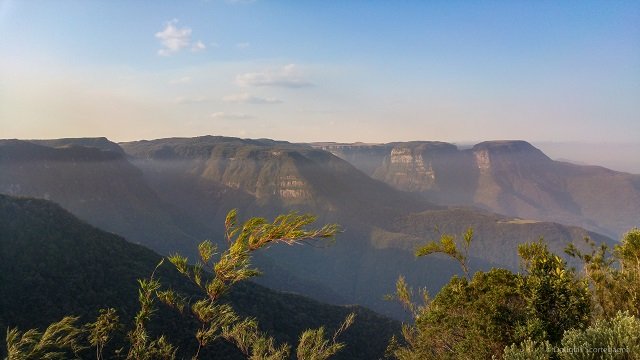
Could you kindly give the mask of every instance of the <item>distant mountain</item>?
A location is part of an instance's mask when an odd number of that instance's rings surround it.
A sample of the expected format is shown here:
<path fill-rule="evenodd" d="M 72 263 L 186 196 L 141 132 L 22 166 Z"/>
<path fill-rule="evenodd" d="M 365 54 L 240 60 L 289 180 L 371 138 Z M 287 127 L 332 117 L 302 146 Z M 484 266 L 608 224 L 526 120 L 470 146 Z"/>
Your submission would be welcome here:
<path fill-rule="evenodd" d="M 96 138 L 64 138 L 58 139 L 36 140 L 25 140 L 27 141 L 36 144 L 54 148 L 76 146 L 97 148 L 101 150 L 114 152 L 124 154 L 124 152 L 116 143 L 112 142 L 105 137 L 98 137 Z"/>
<path fill-rule="evenodd" d="M 158 186 L 166 182 L 166 178 L 180 177 L 179 181 L 190 178 L 205 186 L 221 187 L 220 193 L 215 195 L 224 199 L 228 193 L 235 202 L 239 196 L 243 202 L 250 201 L 250 208 L 267 208 L 268 213 L 279 213 L 281 208 L 310 208 L 323 214 L 330 215 L 340 209 L 379 211 L 379 214 L 355 212 L 353 217 L 388 215 L 388 210 L 402 213 L 439 207 L 405 193 L 397 191 L 382 183 L 373 180 L 343 160 L 327 152 L 309 147 L 282 142 L 206 136 L 195 138 L 177 138 L 123 143 L 119 144 L 132 158 L 132 162 L 142 170 L 153 185 Z M 173 197 L 170 203 L 180 202 L 172 193 L 177 183 L 164 188 L 159 188 L 158 194 Z"/>
<path fill-rule="evenodd" d="M 477 206 L 510 216 L 556 222 L 579 226 L 616 238 L 629 229 L 640 224 L 640 175 L 622 173 L 595 166 L 584 166 L 552 160 L 535 147 L 524 141 L 491 141 L 478 144 L 469 149 L 462 150 L 451 144 L 435 142 L 415 142 L 380 144 L 373 145 L 325 143 L 311 144 L 316 148 L 326 150 L 348 161 L 362 171 L 401 190 L 419 193 L 429 200 L 439 204 Z"/>
<path fill-rule="evenodd" d="M 424 198 L 405 192 L 373 179 L 343 160 L 323 150 L 304 145 L 270 141 L 217 137 L 161 139 L 120 144 L 135 165 L 143 171 L 148 182 L 164 201 L 178 207 L 183 213 L 203 222 L 207 222 L 220 234 L 224 214 L 233 207 L 240 208 L 241 214 L 270 216 L 293 209 L 319 215 L 321 222 L 337 222 L 344 227 L 335 244 L 326 248 L 301 248 L 275 247 L 268 258 L 257 259 L 274 263 L 303 279 L 321 284 L 351 302 L 364 304 L 384 313 L 400 316 L 401 312 L 396 305 L 381 300 L 382 295 L 393 292 L 395 281 L 399 275 L 405 275 L 412 284 L 427 284 L 432 292 L 438 289 L 454 274 L 459 273 L 458 265 L 445 258 L 414 259 L 413 251 L 421 242 L 439 237 L 436 227 L 443 231 L 460 233 L 470 226 L 476 227 L 476 242 L 472 251 L 474 268 L 488 268 L 497 264 L 517 268 L 516 246 L 519 242 L 534 241 L 543 236 L 550 242 L 553 249 L 559 252 L 570 242 L 582 244 L 582 238 L 589 235 L 598 241 L 611 241 L 596 234 L 558 224 L 530 222 L 471 209 L 451 209 L 428 202 Z M 455 146 L 442 143 L 431 143 L 423 145 L 442 153 L 457 154 Z M 284 289 L 278 279 L 265 278 L 263 284 L 279 289 Z M 358 147 L 374 153 L 381 149 L 363 144 Z M 463 159 L 458 162 L 460 169 L 473 159 Z M 409 161 L 407 154 L 399 153 L 397 159 Z M 460 178 L 452 180 L 464 184 L 471 179 Z M 417 171 L 428 177 L 429 170 L 425 168 Z M 435 170 L 448 164 L 433 165 Z"/>
<path fill-rule="evenodd" d="M 178 213 L 173 207 L 161 200 L 145 181 L 142 172 L 127 161 L 126 156 L 117 144 L 108 142 L 105 138 L 95 139 L 69 139 L 38 141 L 0 140 L 0 193 L 48 199 L 59 203 L 67 209 L 88 222 L 103 229 L 125 235 L 132 241 L 145 244 L 164 254 L 182 248 L 192 248 L 204 237 L 204 227 Z M 79 144 L 96 146 L 83 146 Z"/>
<path fill-rule="evenodd" d="M 77 216 L 93 225 L 120 235 L 133 242 L 144 245 L 164 255 L 179 251 L 187 255 L 194 255 L 197 243 L 205 239 L 220 240 L 222 219 L 214 220 L 208 212 L 188 214 L 160 198 L 148 184 L 141 171 L 130 163 L 120 146 L 103 138 L 79 138 L 75 139 L 33 140 L 0 140 L 0 193 L 41 198 L 55 201 Z M 280 289 L 308 294 L 318 299 L 347 304 L 345 299 L 330 289 L 306 279 L 302 279 L 280 267 L 276 262 L 265 259 L 260 263 L 267 274 L 264 278 L 276 280 Z"/>
<path fill-rule="evenodd" d="M 617 142 L 614 140 L 611 142 L 535 142 L 534 145 L 540 149 L 551 158 L 580 165 L 597 165 L 620 172 L 625 172 L 635 174 L 640 174 L 640 163 L 638 160 L 638 154 L 640 154 L 640 142 Z"/>
<path fill-rule="evenodd" d="M 80 315 L 83 321 L 90 321 L 95 317 L 99 308 L 116 307 L 124 322 L 129 322 L 137 310 L 137 279 L 147 278 L 161 259 L 159 255 L 143 247 L 129 243 L 120 237 L 100 230 L 81 221 L 57 205 L 49 201 L 0 195 L 0 338 L 4 339 L 4 331 L 9 327 L 17 326 L 21 328 L 42 327 L 67 315 Z M 252 283 L 237 285 L 227 299 L 243 315 L 256 317 L 262 329 L 275 336 L 277 340 L 295 344 L 298 336 L 303 330 L 324 325 L 334 330 L 348 313 L 353 311 L 357 313 L 356 323 L 341 338 L 348 346 L 338 355 L 337 359 L 368 359 L 381 358 L 391 335 L 399 331 L 399 324 L 358 306 L 329 306 L 300 296 L 275 292 Z M 182 348 L 194 349 L 192 329 L 197 328 L 170 310 L 160 306 L 161 311 L 154 316 L 152 323 L 157 334 L 163 333 Z M 163 285 L 194 295 L 196 291 L 169 265 L 164 265 L 157 274 Z M 221 343 L 203 354 L 202 358 L 229 359 L 239 358 L 237 352 L 228 346 Z M 0 342 L 0 354 L 2 354 L 4 342 Z"/>

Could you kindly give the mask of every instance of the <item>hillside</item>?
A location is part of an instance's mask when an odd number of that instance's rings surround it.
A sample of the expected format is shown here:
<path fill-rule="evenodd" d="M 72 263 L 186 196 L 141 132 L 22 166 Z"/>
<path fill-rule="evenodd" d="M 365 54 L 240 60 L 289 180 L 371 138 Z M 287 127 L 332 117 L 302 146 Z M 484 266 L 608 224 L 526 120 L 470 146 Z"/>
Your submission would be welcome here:
<path fill-rule="evenodd" d="M 224 215 L 231 207 L 240 208 L 240 214 L 269 216 L 292 209 L 317 214 L 322 222 L 338 222 L 345 229 L 332 246 L 319 248 L 274 247 L 267 258 L 257 258 L 258 263 L 275 263 L 304 280 L 320 284 L 345 298 L 347 302 L 363 304 L 379 311 L 399 317 L 404 313 L 395 305 L 382 300 L 383 295 L 393 292 L 395 280 L 403 274 L 411 283 L 428 286 L 431 291 L 437 291 L 450 276 L 459 272 L 458 265 L 445 258 L 415 259 L 413 251 L 420 243 L 440 236 L 434 230 L 437 225 L 441 230 L 458 233 L 470 226 L 476 227 L 477 241 L 473 252 L 475 268 L 482 269 L 500 265 L 517 268 L 515 247 L 520 243 L 546 237 L 554 249 L 563 249 L 570 241 L 581 245 L 583 236 L 591 236 L 598 241 L 607 239 L 583 230 L 557 224 L 528 222 L 469 209 L 462 211 L 434 205 L 423 198 L 393 188 L 368 176 L 343 160 L 325 151 L 306 146 L 279 142 L 218 137 L 160 139 L 119 144 L 131 158 L 132 163 L 141 169 L 150 185 L 164 200 L 220 233 Z M 278 279 L 265 277 L 263 284 L 276 289 L 287 289 Z M 455 146 L 440 143 L 428 145 L 444 152 L 455 152 Z M 296 288 L 299 292 L 310 295 L 307 290 Z M 322 298 L 327 301 L 340 302 L 336 299 Z"/>
<path fill-rule="evenodd" d="M 129 321 L 137 309 L 137 279 L 148 277 L 161 258 L 155 253 L 143 247 L 129 243 L 120 237 L 100 230 L 81 221 L 57 205 L 48 201 L 0 195 L 0 332 L 11 326 L 41 327 L 68 314 L 81 315 L 84 322 L 93 318 L 99 308 L 111 306 L 119 309 L 121 317 Z M 352 359 L 369 359 L 381 357 L 390 335 L 399 330 L 399 324 L 360 307 L 355 306 L 345 307 L 325 305 L 300 296 L 275 292 L 252 283 L 240 284 L 227 299 L 242 314 L 257 317 L 263 329 L 273 335 L 280 341 L 295 343 L 299 333 L 305 329 L 325 324 L 334 329 L 350 311 L 358 313 L 356 324 L 344 335 L 348 346 L 337 358 Z M 190 345 L 186 332 L 176 330 L 176 324 L 191 325 L 165 308 L 155 316 L 156 331 L 165 333 L 184 348 Z M 157 274 L 165 286 L 194 294 L 194 289 L 185 284 L 185 280 L 170 266 L 163 266 Z M 220 345 L 211 350 L 206 358 L 235 358 L 235 353 L 225 346 Z"/>
<path fill-rule="evenodd" d="M 127 236 L 131 241 L 144 244 L 164 253 L 174 251 L 178 248 L 193 247 L 203 236 L 202 226 L 183 216 L 168 204 L 162 201 L 146 183 L 140 170 L 130 164 L 121 149 L 114 143 L 97 139 L 63 139 L 32 142 L 17 140 L 0 140 L 0 193 L 49 199 L 58 203 L 82 219 L 108 231 Z M 119 149 L 119 151 L 104 150 L 100 148 Z M 52 147 L 38 144 L 46 144 L 59 147 Z M 77 144 L 100 146 L 82 146 Z"/>
<path fill-rule="evenodd" d="M 401 190 L 419 193 L 429 200 L 439 204 L 477 206 L 502 214 L 523 218 L 556 222 L 578 226 L 616 238 L 632 227 L 640 224 L 640 175 L 617 172 L 600 167 L 571 164 L 552 160 L 538 149 L 523 141 L 487 141 L 462 150 L 451 144 L 432 142 L 415 142 L 380 144 L 348 144 L 326 143 L 311 144 L 317 148 L 324 149 L 348 161 L 362 171 Z"/>
<path fill-rule="evenodd" d="M 519 259 L 513 255 L 518 252 L 518 244 L 525 242 L 534 242 L 543 237 L 552 252 L 562 255 L 567 245 L 569 240 L 580 249 L 587 250 L 582 239 L 588 237 L 597 243 L 606 243 L 611 249 L 616 242 L 600 234 L 586 231 L 582 228 L 555 223 L 515 218 L 468 208 L 452 208 L 446 211 L 435 210 L 412 214 L 397 221 L 395 228 L 415 237 L 429 235 L 436 240 L 439 233 L 461 234 L 470 226 L 474 231 L 474 239 L 470 251 L 472 255 L 482 254 L 482 259 L 509 269 L 515 270 L 519 268 Z M 567 259 L 571 265 L 579 266 L 573 259 Z"/>

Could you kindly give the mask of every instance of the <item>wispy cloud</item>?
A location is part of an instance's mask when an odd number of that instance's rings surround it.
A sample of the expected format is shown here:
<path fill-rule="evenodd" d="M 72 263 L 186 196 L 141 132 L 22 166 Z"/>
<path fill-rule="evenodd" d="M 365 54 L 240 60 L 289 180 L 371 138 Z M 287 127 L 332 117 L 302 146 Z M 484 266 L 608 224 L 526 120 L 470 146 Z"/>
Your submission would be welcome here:
<path fill-rule="evenodd" d="M 210 115 L 212 119 L 223 120 L 244 120 L 253 118 L 253 116 L 247 114 L 241 113 L 231 113 L 219 112 L 215 112 Z"/>
<path fill-rule="evenodd" d="M 304 78 L 302 73 L 298 66 L 294 64 L 290 64 L 278 69 L 271 69 L 261 72 L 257 72 L 240 74 L 236 76 L 236 83 L 241 86 L 265 86 L 291 88 L 300 88 L 313 86 L 313 84 Z"/>
<path fill-rule="evenodd" d="M 191 50 L 193 52 L 199 52 L 205 50 L 206 48 L 205 44 L 201 41 L 197 41 L 192 45 Z"/>
<path fill-rule="evenodd" d="M 250 43 L 248 42 L 240 42 L 235 44 L 236 48 L 243 50 L 248 48 L 250 47 Z"/>
<path fill-rule="evenodd" d="M 233 103 L 250 104 L 273 104 L 282 103 L 282 100 L 272 97 L 264 97 L 256 96 L 246 93 L 239 94 L 234 94 L 225 96 L 221 99 L 225 102 Z"/>
<path fill-rule="evenodd" d="M 198 41 L 193 44 L 191 40 L 192 29 L 188 27 L 178 28 L 178 19 L 174 19 L 166 23 L 165 28 L 161 31 L 156 33 L 155 37 L 159 39 L 163 48 L 157 51 L 159 56 L 170 56 L 179 52 L 184 49 L 191 47 L 192 51 L 196 52 L 204 50 L 206 47 L 202 41 Z"/>

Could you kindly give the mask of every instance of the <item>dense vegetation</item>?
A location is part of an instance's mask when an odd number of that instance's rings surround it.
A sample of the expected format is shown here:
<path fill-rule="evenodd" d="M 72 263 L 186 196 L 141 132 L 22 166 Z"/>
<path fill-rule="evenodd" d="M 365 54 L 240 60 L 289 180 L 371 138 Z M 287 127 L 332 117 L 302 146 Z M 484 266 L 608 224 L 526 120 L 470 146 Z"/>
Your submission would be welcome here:
<path fill-rule="evenodd" d="M 522 265 L 520 273 L 498 268 L 476 273 L 471 277 L 467 270 L 468 250 L 473 234 L 470 230 L 458 244 L 451 235 L 443 235 L 439 242 L 431 242 L 417 250 L 418 257 L 441 252 L 457 260 L 463 267 L 466 277 L 455 277 L 433 298 L 421 290 L 422 303 L 416 304 L 413 299 L 413 291 L 402 278 L 398 279 L 396 297 L 413 313 L 414 324 L 404 326 L 402 339 L 393 339 L 387 353 L 397 359 L 640 359 L 640 241 L 640 229 L 636 228 L 627 233 L 612 251 L 605 245 L 598 247 L 592 242 L 590 253 L 582 253 L 574 246 L 569 246 L 567 253 L 583 261 L 584 270 L 580 272 L 568 267 L 566 261 L 550 251 L 543 241 L 520 245 L 519 250 Z"/>
<path fill-rule="evenodd" d="M 80 357 L 145 359 L 185 357 L 220 358 L 284 359 L 294 356 L 301 359 L 354 358 L 380 358 L 379 346 L 385 346 L 394 326 L 356 307 L 356 322 L 347 308 L 329 307 L 293 296 L 283 296 L 294 305 L 282 303 L 283 295 L 240 283 L 258 274 L 250 264 L 251 252 L 275 242 L 295 243 L 335 234 L 336 228 L 306 229 L 313 217 L 293 215 L 280 216 L 272 223 L 256 217 L 240 225 L 234 212 L 230 213 L 225 224 L 228 249 L 218 256 L 212 242 L 203 242 L 198 249 L 200 260 L 190 267 L 186 258 L 176 254 L 168 258 L 175 269 L 159 266 L 152 270 L 160 258 L 152 252 L 82 223 L 61 208 L 46 201 L 0 196 L 0 225 L 2 300 L 1 322 L 5 325 L 38 326 L 45 331 L 10 329 L 6 335 L 8 359 L 20 359 Z M 417 249 L 418 257 L 439 253 L 450 257 L 460 265 L 464 276 L 455 276 L 433 297 L 421 289 L 421 303 L 414 302 L 414 292 L 402 277 L 398 280 L 395 297 L 412 313 L 414 322 L 403 327 L 401 337 L 393 337 L 386 348 L 387 357 L 399 359 L 640 359 L 640 229 L 633 229 L 612 249 L 589 241 L 588 253 L 569 245 L 566 253 L 582 262 L 584 269 L 574 270 L 542 241 L 520 245 L 521 272 L 497 268 L 473 274 L 469 267 L 469 254 L 474 235 L 469 229 L 460 240 L 448 234 Z M 59 316 L 62 320 L 49 324 L 53 316 L 70 313 L 81 316 Z M 10 294 L 23 294 L 18 300 Z M 143 278 L 136 285 L 134 276 Z M 288 343 L 298 344 L 294 351 Z"/>
<path fill-rule="evenodd" d="M 24 330 L 31 328 L 46 329 L 49 324 L 70 315 L 80 316 L 74 323 L 69 317 L 57 329 L 73 324 L 84 332 L 87 328 L 77 324 L 98 322 L 106 326 L 113 323 L 113 313 L 105 309 L 116 308 L 120 324 L 131 325 L 139 309 L 137 279 L 148 279 L 154 268 L 162 258 L 146 248 L 129 243 L 117 236 L 97 229 L 79 220 L 55 204 L 44 200 L 17 198 L 0 195 L 0 328 L 2 339 L 7 328 L 16 327 L 21 330 L 20 338 L 25 335 Z M 330 306 L 301 296 L 276 292 L 249 282 L 236 283 L 222 298 L 221 304 L 231 305 L 239 319 L 257 318 L 259 329 L 273 337 L 276 344 L 297 344 L 301 333 L 308 329 L 317 329 L 325 325 L 325 334 L 332 335 L 350 313 L 356 313 L 356 322 L 338 338 L 347 345 L 335 355 L 336 359 L 369 359 L 382 357 L 389 338 L 400 330 L 399 324 L 358 306 Z M 194 334 L 199 327 L 197 320 L 176 312 L 157 300 L 154 305 L 157 309 L 148 323 L 149 338 L 157 338 L 164 333 L 168 342 L 178 347 L 178 358 L 189 357 L 198 346 Z M 155 271 L 154 276 L 163 286 L 162 290 L 172 289 L 193 300 L 202 298 L 202 292 L 167 262 Z M 233 346 L 217 340 L 213 345 L 201 351 L 200 358 L 233 359 L 243 358 L 242 353 Z M 127 327 L 118 326 L 112 340 L 107 343 L 104 353 L 109 354 L 127 344 Z M 96 348 L 81 350 L 82 358 L 92 358 Z M 0 355 L 6 351 L 3 342 L 0 346 Z M 84 341 L 78 344 L 85 348 L 89 342 Z"/>

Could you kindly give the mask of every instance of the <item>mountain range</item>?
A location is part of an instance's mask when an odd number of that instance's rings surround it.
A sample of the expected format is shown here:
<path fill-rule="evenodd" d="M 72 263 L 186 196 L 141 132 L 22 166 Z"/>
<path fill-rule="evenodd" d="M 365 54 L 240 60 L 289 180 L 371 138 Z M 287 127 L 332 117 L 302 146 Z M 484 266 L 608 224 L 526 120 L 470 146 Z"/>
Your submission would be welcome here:
<path fill-rule="evenodd" d="M 596 166 L 579 165 L 551 159 L 538 149 L 523 141 L 486 141 L 465 149 L 460 149 L 452 144 L 437 142 L 414 142 L 379 144 L 357 144 L 319 143 L 311 144 L 316 148 L 326 150 L 346 160 L 365 173 L 398 189 L 423 195 L 426 199 L 438 204 L 472 206 L 511 216 L 544 221 L 550 221 L 577 226 L 618 239 L 622 234 L 640 223 L 640 175 L 618 172 Z"/>
<path fill-rule="evenodd" d="M 444 233 L 460 234 L 472 226 L 475 234 L 470 254 L 472 269 L 485 269 L 498 266 L 518 269 L 517 244 L 544 237 L 552 250 L 559 254 L 570 242 L 584 247 L 583 237 L 588 236 L 597 242 L 614 243 L 609 237 L 575 226 L 563 225 L 564 218 L 542 218 L 498 213 L 483 202 L 521 211 L 532 202 L 519 193 L 531 188 L 542 189 L 533 198 L 538 201 L 545 194 L 556 201 L 559 213 L 571 213 L 566 209 L 564 179 L 552 169 L 574 169 L 573 173 L 594 171 L 614 174 L 630 189 L 637 189 L 637 176 L 554 162 L 525 142 L 484 143 L 463 151 L 451 144 L 423 142 L 376 145 L 354 144 L 297 144 L 266 139 L 243 139 L 213 136 L 194 138 L 173 138 L 115 144 L 105 139 L 67 139 L 43 141 L 7 140 L 0 142 L 0 193 L 52 199 L 85 221 L 164 254 L 175 252 L 193 254 L 196 243 L 205 238 L 224 244 L 221 238 L 225 214 L 235 207 L 243 217 L 262 216 L 269 218 L 288 211 L 308 212 L 317 215 L 320 223 L 339 223 L 342 229 L 335 242 L 317 246 L 275 246 L 254 259 L 265 274 L 260 283 L 276 290 L 292 291 L 334 304 L 360 304 L 400 319 L 405 315 L 399 305 L 382 300 L 383 296 L 394 291 L 395 280 L 403 274 L 409 283 L 437 291 L 452 275 L 461 273 L 456 263 L 445 257 L 414 258 L 414 251 L 417 246 Z M 604 192 L 598 195 L 614 210 L 618 195 L 608 198 Z M 619 227 L 633 224 L 621 206 Z M 592 228 L 613 236 L 604 226 L 595 224 Z M 638 204 L 631 195 L 627 200 L 631 210 Z M 572 190 L 580 179 L 575 175 Z"/>

